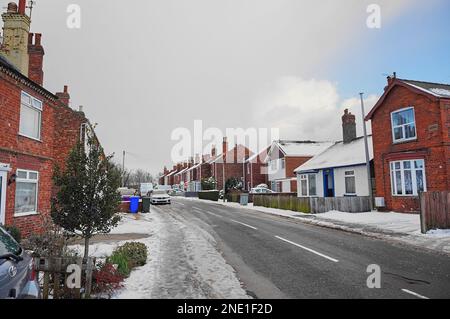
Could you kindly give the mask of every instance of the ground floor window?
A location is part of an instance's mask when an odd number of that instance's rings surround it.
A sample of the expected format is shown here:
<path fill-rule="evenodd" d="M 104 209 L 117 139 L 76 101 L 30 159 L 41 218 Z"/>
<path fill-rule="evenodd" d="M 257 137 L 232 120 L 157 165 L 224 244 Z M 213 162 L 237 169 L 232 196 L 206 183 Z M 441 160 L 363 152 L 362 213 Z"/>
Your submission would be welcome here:
<path fill-rule="evenodd" d="M 15 214 L 18 215 L 24 214 L 37 213 L 38 189 L 39 173 L 34 171 L 21 170 L 17 170 L 15 200 Z"/>
<path fill-rule="evenodd" d="M 300 176 L 300 179 L 301 195 L 305 197 L 312 196 L 317 196 L 317 195 L 316 174 L 305 174 Z"/>
<path fill-rule="evenodd" d="M 356 193 L 356 180 L 355 171 L 345 171 L 345 191 L 347 195 L 355 195 Z"/>
<path fill-rule="evenodd" d="M 404 161 L 396 161 L 390 163 L 391 175 L 391 184 L 392 194 L 395 196 L 418 196 L 420 192 L 426 191 L 426 184 L 425 167 L 424 160 L 406 160 Z"/>

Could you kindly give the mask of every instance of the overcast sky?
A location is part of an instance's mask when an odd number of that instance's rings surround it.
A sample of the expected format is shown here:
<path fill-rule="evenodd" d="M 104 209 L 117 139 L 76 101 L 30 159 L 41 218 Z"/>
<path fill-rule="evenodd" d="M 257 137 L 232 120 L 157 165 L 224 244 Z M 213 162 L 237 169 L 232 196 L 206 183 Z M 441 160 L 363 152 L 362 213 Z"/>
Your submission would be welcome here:
<path fill-rule="evenodd" d="M 423 1 L 405 0 L 362 1 L 358 0 L 323 1 L 277 0 L 134 0 L 121 1 L 81 0 L 37 0 L 33 15 L 32 32 L 42 32 L 45 49 L 45 86 L 52 92 L 60 91 L 65 83 L 69 85 L 73 108 L 81 104 L 92 122 L 98 123 L 97 132 L 107 153 L 114 153 L 120 162 L 122 150 L 128 151 L 126 164 L 129 169 L 143 168 L 156 174 L 165 165 L 171 165 L 170 152 L 176 142 L 171 140 L 171 132 L 179 126 L 192 130 L 196 119 L 204 120 L 204 127 L 281 128 L 281 138 L 341 140 L 340 115 L 345 106 L 357 114 L 360 125 L 358 92 L 365 91 L 368 110 L 382 93 L 386 74 L 396 71 L 403 77 L 450 83 L 449 48 L 449 3 L 444 0 Z M 380 3 L 382 10 L 382 29 L 369 29 L 366 25 L 368 3 Z M 81 29 L 70 29 L 66 27 L 67 6 L 73 3 L 81 6 Z M 0 1 L 4 8 L 8 1 Z"/>

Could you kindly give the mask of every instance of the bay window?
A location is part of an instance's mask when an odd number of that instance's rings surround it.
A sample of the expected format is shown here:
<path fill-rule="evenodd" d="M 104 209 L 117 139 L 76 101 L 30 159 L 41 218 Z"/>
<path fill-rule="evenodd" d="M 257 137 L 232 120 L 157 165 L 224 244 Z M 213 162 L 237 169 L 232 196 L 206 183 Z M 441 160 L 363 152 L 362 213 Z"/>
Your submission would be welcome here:
<path fill-rule="evenodd" d="M 21 170 L 17 170 L 15 200 L 15 215 L 29 214 L 33 214 L 37 213 L 38 191 L 39 173 L 34 171 Z"/>
<path fill-rule="evenodd" d="M 41 118 L 43 107 L 43 103 L 39 100 L 34 98 L 28 94 L 22 91 L 21 98 L 20 117 L 19 134 L 33 139 L 40 140 L 41 136 Z"/>
<path fill-rule="evenodd" d="M 403 161 L 396 161 L 390 163 L 391 175 L 391 184 L 392 194 L 395 196 L 418 196 L 420 192 L 426 191 L 426 184 L 425 167 L 424 160 L 405 160 Z"/>

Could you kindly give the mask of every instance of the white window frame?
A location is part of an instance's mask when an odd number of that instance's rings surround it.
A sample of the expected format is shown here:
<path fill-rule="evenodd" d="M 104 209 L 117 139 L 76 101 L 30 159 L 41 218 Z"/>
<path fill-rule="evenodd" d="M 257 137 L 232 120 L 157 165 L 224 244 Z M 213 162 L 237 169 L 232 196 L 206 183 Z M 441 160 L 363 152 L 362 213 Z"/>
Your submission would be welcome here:
<path fill-rule="evenodd" d="M 301 197 L 317 197 L 318 190 L 317 187 L 317 174 L 300 174 L 300 191 Z M 311 176 L 314 175 L 315 177 L 316 184 L 315 186 L 316 192 L 315 194 L 311 194 L 310 189 L 310 176 Z M 302 185 L 302 181 L 306 181 L 306 187 L 307 193 L 306 196 L 303 192 Z"/>
<path fill-rule="evenodd" d="M 17 217 L 32 215 L 34 215 L 38 214 L 38 208 L 39 200 L 38 202 L 39 194 L 39 179 L 40 177 L 39 172 L 30 170 L 18 169 L 17 168 L 16 175 L 16 188 L 18 182 L 25 183 L 31 183 L 36 184 L 36 209 L 35 211 L 16 213 L 14 210 L 14 216 Z M 19 178 L 19 172 L 26 173 L 27 178 Z M 34 179 L 29 179 L 30 173 L 36 174 L 38 178 Z"/>
<path fill-rule="evenodd" d="M 417 126 L 415 114 L 415 110 L 413 106 L 408 107 L 404 108 L 391 112 L 391 125 L 392 133 L 393 143 L 399 143 L 417 140 Z M 394 123 L 394 115 L 401 112 L 407 111 L 412 109 L 413 113 L 414 122 L 407 123 L 400 125 L 395 126 Z M 415 136 L 410 138 L 405 138 L 406 134 L 405 133 L 405 126 L 414 123 Z M 395 129 L 400 127 L 402 128 L 403 138 L 399 139 L 395 139 Z"/>
<path fill-rule="evenodd" d="M 284 170 L 286 165 L 286 163 L 285 158 L 284 158 L 280 160 L 280 164 L 281 170 Z"/>
<path fill-rule="evenodd" d="M 355 170 L 348 170 L 344 171 L 344 179 L 345 195 L 353 196 L 357 194 L 356 174 Z M 347 184 L 346 182 L 347 178 L 352 178 L 354 179 L 355 191 L 356 192 L 352 193 L 347 192 Z M 352 173 L 350 174 L 346 175 L 348 174 L 346 173 Z"/>
<path fill-rule="evenodd" d="M 43 106 L 43 102 L 40 100 L 35 98 L 29 94 L 22 90 L 21 95 L 20 110 L 23 106 L 29 108 L 35 111 L 38 111 L 39 115 L 39 128 L 38 137 L 36 137 L 30 136 L 22 132 L 21 133 L 21 128 L 22 118 L 20 113 L 19 124 L 19 135 L 24 137 L 38 141 L 41 141 L 42 131 L 42 120 Z M 32 104 L 25 103 L 22 98 L 22 94 L 23 95 L 27 96 L 30 100 Z M 33 102 L 37 102 L 40 106 L 41 107 L 36 106 Z"/>
<path fill-rule="evenodd" d="M 391 188 L 391 192 L 392 196 L 397 197 L 415 197 L 419 196 L 417 185 L 417 176 L 416 171 L 422 171 L 423 175 L 423 180 L 424 188 L 423 192 L 427 192 L 426 172 L 425 159 L 413 159 L 411 160 L 403 160 L 391 161 L 389 164 L 390 172 Z M 405 174 L 404 162 L 410 162 L 411 177 L 413 194 L 406 194 Z M 402 194 L 398 194 L 396 179 L 396 171 L 401 173 Z M 414 165 L 415 161 L 423 161 L 423 168 L 417 170 Z M 395 163 L 400 163 L 400 169 L 395 169 Z"/>

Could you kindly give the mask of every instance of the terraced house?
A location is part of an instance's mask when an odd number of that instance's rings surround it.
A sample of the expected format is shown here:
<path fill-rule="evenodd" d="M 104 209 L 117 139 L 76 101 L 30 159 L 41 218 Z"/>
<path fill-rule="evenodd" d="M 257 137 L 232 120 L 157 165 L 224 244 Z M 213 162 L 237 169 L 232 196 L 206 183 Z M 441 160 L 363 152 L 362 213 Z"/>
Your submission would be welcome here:
<path fill-rule="evenodd" d="M 404 212 L 418 212 L 420 208 L 419 197 L 420 192 L 429 191 L 445 191 L 450 189 L 450 85 L 401 79 L 394 77 L 388 77 L 388 84 L 383 95 L 365 119 L 372 121 L 375 175 L 376 179 L 376 194 L 379 204 L 388 210 Z"/>
<path fill-rule="evenodd" d="M 4 24 L 0 56 L 0 224 L 17 226 L 24 236 L 40 231 L 41 215 L 49 214 L 51 197 L 54 191 L 52 181 L 53 169 L 56 164 L 63 168 L 68 154 L 75 144 L 94 130 L 81 110 L 76 111 L 70 108 L 70 96 L 67 85 L 62 92 L 53 94 L 43 87 L 44 76 L 43 69 L 44 49 L 41 42 L 42 35 L 30 33 L 31 19 L 26 13 L 25 0 L 20 0 L 18 4 L 9 2 L 7 10 L 2 16 Z"/>

